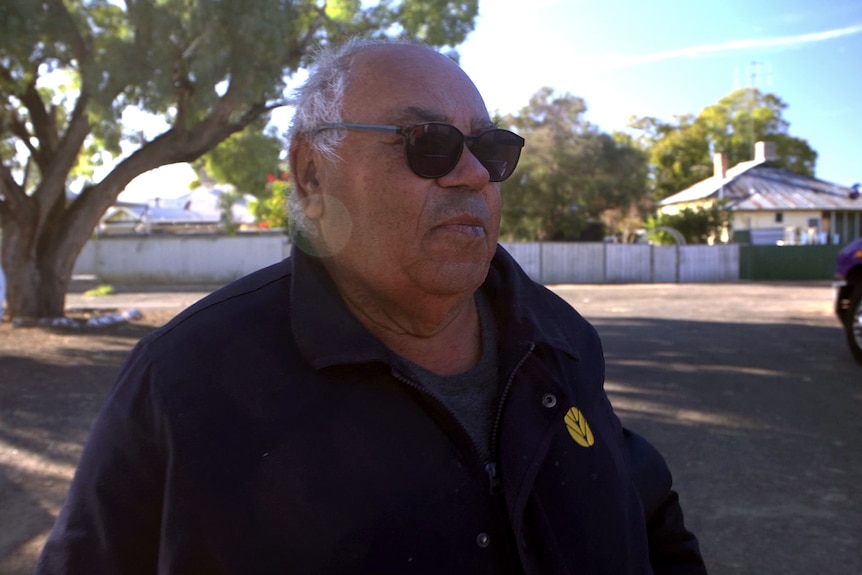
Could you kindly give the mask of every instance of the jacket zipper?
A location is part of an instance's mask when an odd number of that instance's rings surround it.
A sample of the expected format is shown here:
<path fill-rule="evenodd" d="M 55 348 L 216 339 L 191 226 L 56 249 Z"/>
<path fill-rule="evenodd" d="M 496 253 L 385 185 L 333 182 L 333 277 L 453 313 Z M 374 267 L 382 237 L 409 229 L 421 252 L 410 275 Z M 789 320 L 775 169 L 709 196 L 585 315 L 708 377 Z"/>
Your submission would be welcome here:
<path fill-rule="evenodd" d="M 531 342 L 525 353 L 521 357 L 512 370 L 502 390 L 495 419 L 492 426 L 491 443 L 491 456 L 493 460 L 486 465 L 490 483 L 490 492 L 497 502 L 500 521 L 504 526 L 503 531 L 505 535 L 505 540 L 504 544 L 511 567 L 512 573 L 523 573 L 524 569 L 516 541 L 517 537 L 503 495 L 502 483 L 499 477 L 497 460 L 499 456 L 498 452 L 499 430 L 501 423 L 504 406 L 516 376 L 520 369 L 535 350 L 535 343 Z"/>
<path fill-rule="evenodd" d="M 466 437 L 469 444 L 473 449 L 476 454 L 480 453 L 480 450 L 460 420 L 452 410 L 448 407 L 444 401 L 430 390 L 402 374 L 397 369 L 392 369 L 391 373 L 397 380 L 414 389 L 433 400 L 441 410 L 447 414 L 456 424 L 460 429 L 463 435 Z"/>
<path fill-rule="evenodd" d="M 519 370 L 533 352 L 535 348 L 535 343 L 530 343 L 529 347 L 517 363 L 510 374 L 504 386 L 498 403 L 498 407 L 492 427 L 490 451 L 492 457 L 492 461 L 486 464 L 485 469 L 489 476 L 490 486 L 490 491 L 492 495 L 500 495 L 502 492 L 502 486 L 499 479 L 496 460 L 498 451 L 497 447 L 499 430 L 501 423 L 504 406 L 516 375 Z"/>
<path fill-rule="evenodd" d="M 502 494 L 502 485 L 498 475 L 497 450 L 499 427 L 501 423 L 504 404 L 517 373 L 521 367 L 535 349 L 535 344 L 531 343 L 526 351 L 515 366 L 504 386 L 498 402 L 497 409 L 492 427 L 490 446 L 491 460 L 484 463 L 484 468 L 488 476 L 489 484 L 489 491 L 492 496 L 498 496 Z M 472 447 L 475 453 L 481 453 L 481 451 L 454 412 L 434 393 L 395 369 L 391 369 L 391 373 L 397 380 L 431 398 L 457 425 Z"/>

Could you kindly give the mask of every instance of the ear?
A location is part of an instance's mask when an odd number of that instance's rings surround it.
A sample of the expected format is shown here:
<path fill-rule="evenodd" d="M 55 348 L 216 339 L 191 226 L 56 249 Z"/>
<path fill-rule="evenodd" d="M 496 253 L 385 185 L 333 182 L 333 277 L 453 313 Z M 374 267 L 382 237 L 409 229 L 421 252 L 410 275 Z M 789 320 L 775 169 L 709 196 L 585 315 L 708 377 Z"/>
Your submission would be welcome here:
<path fill-rule="evenodd" d="M 294 180 L 294 185 L 304 211 L 309 218 L 313 220 L 319 219 L 322 215 L 323 205 L 318 175 L 321 164 L 321 158 L 318 152 L 313 149 L 305 137 L 300 137 L 293 140 L 290 145 L 289 154 L 290 171 Z"/>

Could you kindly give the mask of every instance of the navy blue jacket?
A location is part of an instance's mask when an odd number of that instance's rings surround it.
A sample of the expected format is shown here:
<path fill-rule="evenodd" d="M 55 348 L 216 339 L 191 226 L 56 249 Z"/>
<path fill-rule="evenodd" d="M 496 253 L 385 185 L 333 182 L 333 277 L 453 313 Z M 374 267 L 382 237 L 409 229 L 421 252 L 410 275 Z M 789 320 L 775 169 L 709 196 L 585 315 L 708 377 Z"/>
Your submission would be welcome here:
<path fill-rule="evenodd" d="M 92 431 L 67 500 L 40 558 L 37 573 L 262 575 L 307 574 L 588 574 L 705 573 L 695 537 L 686 529 L 665 461 L 646 441 L 622 428 L 603 389 L 604 367 L 602 349 L 596 331 L 564 301 L 530 280 L 504 250 L 499 247 L 484 285 L 498 322 L 501 400 L 492 437 L 493 460 L 484 462 L 453 414 L 394 366 L 392 353 L 360 325 L 343 304 L 321 264 L 303 253 L 245 277 L 205 298 L 139 343 L 128 359 Z"/>

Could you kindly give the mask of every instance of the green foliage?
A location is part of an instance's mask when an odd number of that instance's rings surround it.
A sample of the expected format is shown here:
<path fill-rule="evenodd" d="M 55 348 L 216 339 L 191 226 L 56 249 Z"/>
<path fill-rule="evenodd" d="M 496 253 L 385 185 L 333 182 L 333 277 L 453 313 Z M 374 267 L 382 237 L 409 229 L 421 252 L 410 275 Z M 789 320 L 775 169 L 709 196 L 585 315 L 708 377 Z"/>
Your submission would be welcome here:
<path fill-rule="evenodd" d="M 252 204 L 251 208 L 257 221 L 262 228 L 275 229 L 288 229 L 287 200 L 293 188 L 286 173 L 282 172 L 277 175 L 268 173 L 268 193 Z"/>
<path fill-rule="evenodd" d="M 505 121 L 528 140 L 516 173 L 502 184 L 503 207 L 501 236 L 510 240 L 535 240 L 570 241 L 578 239 L 587 228 L 601 222 L 603 215 L 610 210 L 623 212 L 645 194 L 646 156 L 623 137 L 618 138 L 601 132 L 584 118 L 586 107 L 583 100 L 569 94 L 555 95 L 551 88 L 543 88 L 531 98 L 530 104 L 517 115 Z"/>
<path fill-rule="evenodd" d="M 462 42 L 473 28 L 478 9 L 478 0 L 382 0 L 371 5 L 357 0 L 165 0 L 1 0 L 0 5 L 0 224 L 4 227 L 3 264 L 9 278 L 10 313 L 37 317 L 62 315 L 64 293 L 74 261 L 103 214 L 133 177 L 163 165 L 197 160 L 227 138 L 266 118 L 273 109 L 287 104 L 286 81 L 305 64 L 317 46 L 340 43 L 351 36 L 417 35 L 433 46 L 452 47 Z M 275 165 L 270 144 L 258 133 L 243 136 L 203 161 L 209 169 L 245 192 L 261 193 L 261 177 Z M 260 153 L 242 174 L 241 160 L 229 157 L 245 146 Z M 122 117 L 131 110 L 148 119 L 145 131 L 132 130 Z M 87 180 L 80 194 L 68 202 L 67 190 L 78 176 Z M 106 176 L 95 182 L 96 166 L 114 165 Z"/>
<path fill-rule="evenodd" d="M 229 236 L 233 236 L 237 233 L 239 226 L 234 218 L 232 209 L 237 200 L 241 199 L 241 194 L 234 190 L 229 191 L 223 191 L 218 198 L 218 203 L 220 210 L 220 223 L 225 234 Z"/>
<path fill-rule="evenodd" d="M 93 288 L 85 291 L 83 295 L 87 297 L 99 297 L 112 294 L 115 291 L 112 285 L 106 284 L 101 284 Z"/>
<path fill-rule="evenodd" d="M 267 131 L 262 131 L 258 124 L 227 138 L 200 159 L 196 164 L 203 167 L 207 175 L 222 183 L 230 183 L 241 194 L 249 194 L 259 198 L 265 197 L 268 192 L 267 173 L 272 171 L 278 164 L 284 145 L 278 136 L 275 128 L 271 128 Z"/>
<path fill-rule="evenodd" d="M 676 116 L 677 125 L 665 124 L 654 118 L 640 118 L 630 125 L 647 133 L 641 139 L 641 143 L 648 154 L 650 167 L 650 186 L 654 193 L 655 199 L 662 199 L 710 176 L 713 169 L 709 143 L 701 125 L 696 124 L 692 115 Z"/>
<path fill-rule="evenodd" d="M 806 141 L 788 134 L 789 123 L 781 116 L 787 105 L 774 94 L 765 94 L 755 89 L 740 89 L 701 111 L 697 117 L 690 115 L 677 116 L 672 123 L 665 123 L 655 118 L 633 118 L 629 126 L 640 133 L 640 146 L 648 152 L 651 171 L 651 184 L 655 199 L 662 199 L 682 190 L 713 174 L 713 153 L 724 152 L 730 167 L 753 158 L 754 143 L 758 141 L 770 141 L 775 143 L 777 158 L 772 165 L 808 176 L 814 175 L 817 154 Z"/>
<path fill-rule="evenodd" d="M 404 35 L 414 36 L 432 45 L 439 46 L 454 46 L 461 43 L 473 29 L 475 19 L 478 14 L 478 0 L 425 0 L 421 1 L 399 0 L 380 0 L 376 6 L 367 9 L 366 21 L 370 27 L 384 31 L 388 28 L 382 24 L 386 21 L 397 23 L 392 29 Z M 341 4 L 351 4 L 351 0 L 342 0 Z M 355 0 L 354 4 L 359 5 L 359 0 Z"/>
<path fill-rule="evenodd" d="M 688 244 L 705 244 L 712 240 L 720 238 L 723 231 L 729 228 L 731 221 L 732 213 L 716 202 L 708 206 L 700 206 L 696 208 L 686 207 L 676 214 L 668 214 L 660 213 L 648 219 L 646 225 L 649 239 L 658 245 L 672 245 L 676 243 L 671 234 L 658 228 L 669 228 L 678 231 Z"/>
<path fill-rule="evenodd" d="M 213 133 L 213 145 L 282 102 L 286 79 L 301 66 L 316 45 L 343 41 L 348 36 L 416 35 L 434 46 L 455 46 L 473 30 L 479 0 L 385 0 L 364 8 L 361 0 L 331 0 L 318 7 L 318 3 L 305 0 L 144 0 L 120 4 L 111 0 L 5 0 L 0 6 L 0 158 L 5 166 L 21 171 L 23 164 L 15 153 L 15 142 L 39 141 L 32 151 L 37 156 L 41 148 L 55 147 L 76 108 L 86 116 L 89 128 L 73 175 L 93 176 L 94 168 L 121 155 L 121 142 L 143 147 L 150 142 L 144 134 L 131 131 L 122 123 L 123 112 L 130 107 L 152 114 L 174 131 L 188 129 L 224 111 L 229 114 L 224 120 L 237 125 Z"/>

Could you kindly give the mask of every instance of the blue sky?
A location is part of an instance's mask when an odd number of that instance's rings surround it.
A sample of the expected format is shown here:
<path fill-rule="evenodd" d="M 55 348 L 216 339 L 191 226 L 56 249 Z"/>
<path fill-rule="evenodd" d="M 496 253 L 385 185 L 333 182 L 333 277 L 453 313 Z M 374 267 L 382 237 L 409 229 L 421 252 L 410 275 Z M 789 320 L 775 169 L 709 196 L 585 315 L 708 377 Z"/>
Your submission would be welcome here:
<path fill-rule="evenodd" d="M 528 104 L 530 97 L 544 85 L 583 98 L 588 106 L 587 119 L 607 132 L 624 128 L 631 116 L 653 116 L 670 122 L 676 114 L 697 113 L 738 88 L 753 86 L 779 96 L 788 106 L 783 115 L 791 135 L 805 139 L 818 153 L 816 177 L 846 186 L 862 181 L 862 1 L 858 0 L 762 0 L 664 1 L 628 0 L 481 0 L 476 28 L 459 48 L 462 66 L 477 84 L 490 110 L 513 114 Z M 135 201 L 152 195 L 155 188 L 164 198 L 184 194 L 194 175 L 187 165 L 174 165 L 146 174 L 130 184 L 122 198 Z M 281 113 L 285 127 L 290 109 Z"/>
<path fill-rule="evenodd" d="M 588 106 L 587 119 L 605 131 L 623 129 L 631 115 L 652 116 L 671 122 L 674 115 L 695 114 L 738 88 L 753 86 L 775 94 L 788 105 L 782 116 L 790 123 L 789 134 L 806 140 L 818 153 L 816 177 L 846 186 L 862 181 L 862 3 L 858 0 L 711 1 L 529 0 L 481 0 L 476 29 L 459 48 L 462 66 L 476 83 L 490 109 L 512 114 L 527 105 L 532 94 L 545 85 L 583 98 Z"/>

